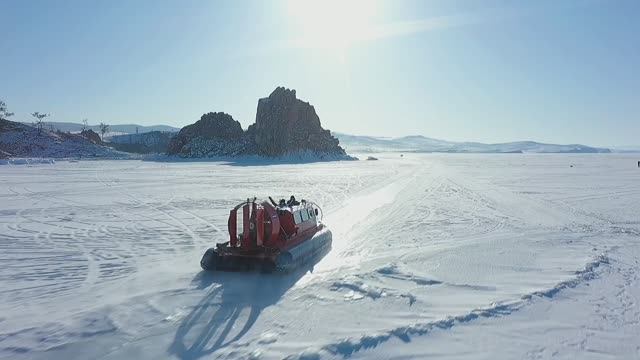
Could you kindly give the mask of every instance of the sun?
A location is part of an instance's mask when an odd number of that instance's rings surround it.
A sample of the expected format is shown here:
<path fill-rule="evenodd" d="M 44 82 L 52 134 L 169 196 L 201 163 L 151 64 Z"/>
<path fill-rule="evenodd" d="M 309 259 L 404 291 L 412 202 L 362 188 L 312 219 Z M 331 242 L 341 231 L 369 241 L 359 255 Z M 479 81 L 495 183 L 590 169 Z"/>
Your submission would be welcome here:
<path fill-rule="evenodd" d="M 379 7 L 377 1 L 373 0 L 289 0 L 287 10 L 291 25 L 294 31 L 293 39 L 295 46 L 305 48 L 330 49 L 345 50 L 355 43 L 366 39 L 369 34 Z"/>

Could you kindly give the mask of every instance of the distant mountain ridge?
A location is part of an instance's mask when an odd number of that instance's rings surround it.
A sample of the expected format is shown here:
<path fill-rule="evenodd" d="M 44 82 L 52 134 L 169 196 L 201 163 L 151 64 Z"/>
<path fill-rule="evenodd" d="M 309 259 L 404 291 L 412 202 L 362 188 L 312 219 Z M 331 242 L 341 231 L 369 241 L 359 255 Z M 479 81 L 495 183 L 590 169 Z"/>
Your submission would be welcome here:
<path fill-rule="evenodd" d="M 521 141 L 502 143 L 488 144 L 477 142 L 454 142 L 431 138 L 419 135 L 407 136 L 395 138 L 350 135 L 341 133 L 333 133 L 339 140 L 341 145 L 349 152 L 381 152 L 388 151 L 421 152 L 464 153 L 610 153 L 611 149 L 594 147 L 580 144 L 570 144 L 564 145 L 540 143 L 533 141 Z"/>
<path fill-rule="evenodd" d="M 478 142 L 456 142 L 431 138 L 420 135 L 414 135 L 399 137 L 385 137 L 354 135 L 336 132 L 332 132 L 333 136 L 339 140 L 339 144 L 348 152 L 359 152 L 363 153 L 392 151 L 413 152 L 469 153 L 599 153 L 622 152 L 638 152 L 637 148 L 614 148 L 594 147 L 581 144 L 551 144 L 532 141 L 520 141 L 490 144 Z M 157 131 L 178 133 L 181 129 L 166 125 L 145 126 L 133 124 L 124 124 L 120 125 L 110 125 L 109 133 L 135 134 L 137 129 L 139 134 Z M 78 123 L 64 122 L 47 122 L 47 127 L 51 124 L 54 128 L 64 132 L 80 132 L 84 126 Z M 86 128 L 99 132 L 99 125 L 91 125 Z"/>

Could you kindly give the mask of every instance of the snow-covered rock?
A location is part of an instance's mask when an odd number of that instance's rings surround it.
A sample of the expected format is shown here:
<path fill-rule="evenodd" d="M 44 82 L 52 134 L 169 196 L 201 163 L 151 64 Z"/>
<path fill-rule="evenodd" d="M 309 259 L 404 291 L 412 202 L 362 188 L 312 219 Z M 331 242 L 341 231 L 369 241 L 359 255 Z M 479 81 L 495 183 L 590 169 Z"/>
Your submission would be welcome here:
<path fill-rule="evenodd" d="M 98 133 L 90 129 L 85 129 L 80 132 L 80 135 L 84 137 L 89 140 L 95 144 L 102 144 L 102 140 L 98 134 Z"/>
<path fill-rule="evenodd" d="M 214 156 L 236 155 L 248 152 L 250 140 L 245 138 L 245 135 L 239 122 L 233 119 L 231 115 L 221 112 L 212 112 L 202 115 L 201 119 L 195 123 L 184 127 L 180 131 L 169 143 L 167 151 L 169 155 L 179 155 L 183 157 L 189 157 L 196 158 Z"/>
<path fill-rule="evenodd" d="M 340 147 L 338 139 L 332 136 L 329 130 L 323 129 L 314 107 L 307 102 L 297 99 L 295 90 L 278 87 L 271 93 L 269 97 L 260 99 L 258 105 L 255 126 L 255 140 L 259 154 L 270 156 L 279 156 L 292 151 L 307 150 L 329 154 L 343 155 L 347 153 Z"/>
<path fill-rule="evenodd" d="M 227 156 L 254 155 L 276 158 L 300 153 L 315 154 L 317 158 L 349 158 L 339 145 L 339 141 L 327 130 L 323 129 L 313 106 L 296 98 L 295 91 L 278 87 L 267 97 L 259 100 L 256 118 L 256 122 L 243 131 L 239 122 L 230 115 L 222 112 L 204 114 L 198 122 L 184 127 L 171 141 L 166 152 L 170 155 L 177 155 L 188 158 Z"/>

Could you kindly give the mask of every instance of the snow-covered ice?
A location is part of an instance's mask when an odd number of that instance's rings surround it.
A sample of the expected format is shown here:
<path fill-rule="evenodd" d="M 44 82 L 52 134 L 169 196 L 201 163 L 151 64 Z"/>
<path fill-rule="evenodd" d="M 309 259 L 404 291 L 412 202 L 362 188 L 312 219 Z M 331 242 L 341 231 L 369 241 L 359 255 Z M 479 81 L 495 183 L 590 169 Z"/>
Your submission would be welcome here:
<path fill-rule="evenodd" d="M 491 358 L 638 358 L 640 351 L 639 271 L 640 267 L 640 173 L 635 156 L 621 154 L 529 155 L 395 154 L 376 154 L 380 162 L 350 161 L 291 164 L 228 163 L 218 162 L 85 161 L 0 167 L 0 358 L 31 359 L 214 358 L 218 359 L 417 358 L 433 357 L 462 359 Z M 228 208 L 248 197 L 287 197 L 292 194 L 313 200 L 324 207 L 325 221 L 334 233 L 333 250 L 318 263 L 289 274 L 201 273 L 198 261 L 206 248 L 225 239 Z"/>

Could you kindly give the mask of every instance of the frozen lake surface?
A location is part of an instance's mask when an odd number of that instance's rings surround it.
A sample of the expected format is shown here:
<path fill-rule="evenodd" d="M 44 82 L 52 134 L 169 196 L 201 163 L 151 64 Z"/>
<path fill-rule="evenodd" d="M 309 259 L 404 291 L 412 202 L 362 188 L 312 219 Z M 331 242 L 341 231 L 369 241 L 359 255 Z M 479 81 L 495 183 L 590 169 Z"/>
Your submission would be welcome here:
<path fill-rule="evenodd" d="M 283 165 L 199 162 L 161 163 L 132 160 L 64 162 L 26 166 L 0 166 L 0 358 L 29 359 L 293 358 L 423 358 L 427 356 L 461 359 L 494 358 L 638 358 L 640 354 L 640 169 L 636 168 L 637 156 L 609 154 L 577 155 L 416 155 L 380 154 L 379 160 Z M 225 273 L 201 273 L 198 262 L 205 249 L 227 238 L 226 224 L 229 208 L 248 197 L 287 197 L 291 194 L 317 202 L 324 208 L 325 222 L 334 233 L 333 250 L 318 263 L 290 275 Z"/>

